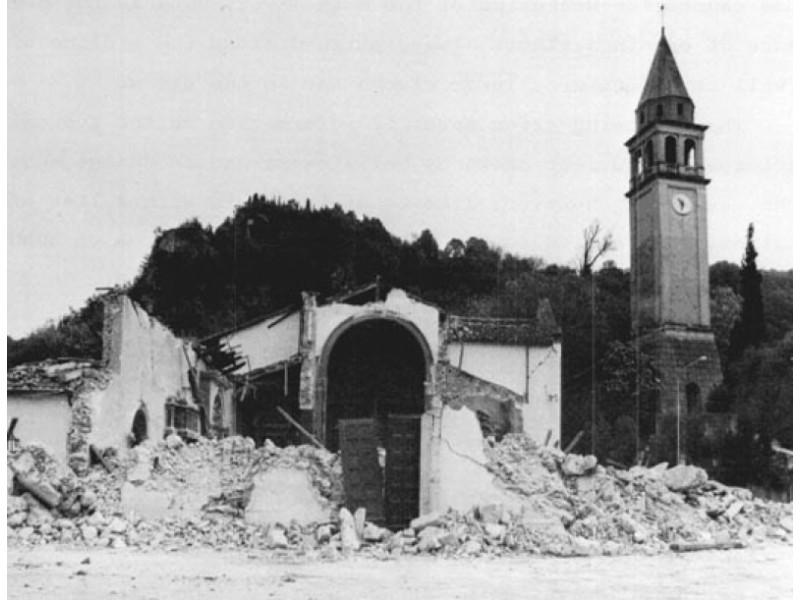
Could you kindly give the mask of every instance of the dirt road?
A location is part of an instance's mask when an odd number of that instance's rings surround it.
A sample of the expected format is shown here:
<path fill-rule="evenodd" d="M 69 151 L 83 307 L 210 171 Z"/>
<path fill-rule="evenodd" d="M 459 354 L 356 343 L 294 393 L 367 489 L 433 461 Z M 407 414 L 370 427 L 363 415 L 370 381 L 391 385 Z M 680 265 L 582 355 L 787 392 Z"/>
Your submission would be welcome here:
<path fill-rule="evenodd" d="M 200 550 L 136 552 L 131 550 L 77 549 L 47 546 L 35 548 L 9 547 L 7 556 L 8 598 L 105 599 L 151 599 L 158 598 L 202 600 L 210 598 L 315 600 L 373 598 L 388 600 L 403 598 L 576 598 L 598 600 L 610 599 L 677 598 L 685 599 L 734 598 L 783 599 L 792 597 L 792 548 L 788 546 L 766 546 L 737 550 L 664 555 L 557 559 L 551 557 L 457 560 L 428 557 L 383 561 L 361 558 L 331 562 L 286 562 L 260 554 Z"/>

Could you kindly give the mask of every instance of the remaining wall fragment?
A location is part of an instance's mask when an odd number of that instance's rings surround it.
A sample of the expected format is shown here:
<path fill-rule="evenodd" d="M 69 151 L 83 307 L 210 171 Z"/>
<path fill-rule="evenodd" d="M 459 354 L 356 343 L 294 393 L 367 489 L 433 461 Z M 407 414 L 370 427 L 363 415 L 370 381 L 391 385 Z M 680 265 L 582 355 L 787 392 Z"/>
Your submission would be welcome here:
<path fill-rule="evenodd" d="M 436 473 L 438 492 L 434 495 L 435 503 L 431 511 L 445 511 L 449 509 L 468 512 L 478 505 L 496 503 L 501 503 L 511 508 L 519 508 L 520 499 L 502 489 L 495 480 L 495 476 L 487 469 L 488 460 L 484 452 L 484 441 L 476 414 L 465 408 L 456 410 L 444 405 L 441 413 L 440 432 L 439 439 L 433 441 L 438 445 L 438 464 L 433 467 Z"/>
<path fill-rule="evenodd" d="M 335 507 L 324 501 L 314 487 L 306 471 L 281 467 L 277 467 L 257 474 L 253 480 L 253 488 L 244 515 L 247 522 L 265 525 L 272 523 L 280 523 L 288 525 L 293 519 L 303 525 L 330 521 L 331 512 Z"/>

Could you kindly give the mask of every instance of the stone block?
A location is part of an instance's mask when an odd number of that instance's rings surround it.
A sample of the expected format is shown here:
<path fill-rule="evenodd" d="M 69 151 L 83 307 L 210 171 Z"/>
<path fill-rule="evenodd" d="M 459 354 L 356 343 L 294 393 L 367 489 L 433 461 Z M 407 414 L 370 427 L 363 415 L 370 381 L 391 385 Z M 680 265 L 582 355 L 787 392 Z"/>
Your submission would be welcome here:
<path fill-rule="evenodd" d="M 391 536 L 391 532 L 387 529 L 381 528 L 371 523 L 366 523 L 363 530 L 362 539 L 365 541 L 373 543 L 381 542 L 387 539 Z"/>
<path fill-rule="evenodd" d="M 156 520 L 165 518 L 169 515 L 170 509 L 170 496 L 165 492 L 145 489 L 144 488 L 127 483 L 123 485 L 121 492 L 121 506 L 125 514 L 132 512 L 145 519 Z"/>
<path fill-rule="evenodd" d="M 28 511 L 28 503 L 25 499 L 20 496 L 7 496 L 7 517 L 17 513 L 24 512 Z"/>
<path fill-rule="evenodd" d="M 495 524 L 500 523 L 504 516 L 505 510 L 504 505 L 497 503 L 483 505 L 478 508 L 478 515 L 481 521 L 485 523 L 491 523 Z"/>
<path fill-rule="evenodd" d="M 445 514 L 443 513 L 435 512 L 422 515 L 411 521 L 410 527 L 415 533 L 427 527 L 440 525 L 445 522 Z"/>
<path fill-rule="evenodd" d="M 363 539 L 363 533 L 366 521 L 366 509 L 363 507 L 359 507 L 353 514 L 356 533 L 359 539 Z"/>
<path fill-rule="evenodd" d="M 345 508 L 341 508 L 339 515 L 339 521 L 342 550 L 347 553 L 360 549 L 360 542 L 356 533 L 355 521 L 352 514 Z"/>
<path fill-rule="evenodd" d="M 554 513 L 547 513 L 530 506 L 525 506 L 520 516 L 519 524 L 527 530 L 532 532 L 536 532 L 547 536 L 557 538 L 566 537 L 567 533 L 559 516 Z"/>
<path fill-rule="evenodd" d="M 701 468 L 689 465 L 677 465 L 665 471 L 663 475 L 663 481 L 670 490 L 678 492 L 696 488 L 701 486 L 708 481 L 707 473 Z"/>
<path fill-rule="evenodd" d="M 595 456 L 591 455 L 582 456 L 573 454 L 568 454 L 563 460 L 561 464 L 562 473 L 567 476 L 580 476 L 594 469 L 597 465 L 597 460 Z"/>
<path fill-rule="evenodd" d="M 277 522 L 287 524 L 294 520 L 304 526 L 316 523 L 327 522 L 330 518 L 330 507 L 314 488 L 306 471 L 288 468 L 273 468 L 256 475 L 253 480 L 253 488 L 249 502 L 245 510 L 245 520 L 250 523 L 266 525 Z"/>
<path fill-rule="evenodd" d="M 267 530 L 266 541 L 268 547 L 273 549 L 278 548 L 282 549 L 287 548 L 289 544 L 285 532 L 283 528 L 273 525 Z"/>
<path fill-rule="evenodd" d="M 22 526 L 26 523 L 28 515 L 27 512 L 16 512 L 16 513 L 9 515 L 7 519 L 7 526 L 14 528 L 18 528 Z"/>
<path fill-rule="evenodd" d="M 493 524 L 489 523 L 484 525 L 484 529 L 487 535 L 490 539 L 497 540 L 501 539 L 505 534 L 507 529 L 504 525 L 498 524 Z"/>

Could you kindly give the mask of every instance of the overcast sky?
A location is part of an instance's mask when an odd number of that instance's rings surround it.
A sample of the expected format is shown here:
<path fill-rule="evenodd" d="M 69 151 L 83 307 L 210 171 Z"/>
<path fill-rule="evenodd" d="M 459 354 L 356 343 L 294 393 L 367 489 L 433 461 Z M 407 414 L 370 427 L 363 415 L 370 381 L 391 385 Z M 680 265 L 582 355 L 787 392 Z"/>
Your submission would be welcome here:
<path fill-rule="evenodd" d="M 479 236 L 512 252 L 566 264 L 577 257 L 582 229 L 595 219 L 615 237 L 617 248 L 610 258 L 628 267 L 628 155 L 622 143 L 634 133 L 634 113 L 660 34 L 659 1 L 377 2 L 298 1 L 206 2 L 200 1 L 8 0 L 8 331 L 16 338 L 82 304 L 95 288 L 132 281 L 152 244 L 155 228 L 171 228 L 192 217 L 216 226 L 253 192 L 344 207 L 380 219 L 391 232 L 407 239 L 430 227 L 442 247 L 451 237 Z M 749 221 L 754 221 L 761 268 L 792 267 L 792 2 L 667 1 L 666 32 L 701 123 L 708 124 L 704 158 L 709 185 L 709 260 L 740 261 Z"/>

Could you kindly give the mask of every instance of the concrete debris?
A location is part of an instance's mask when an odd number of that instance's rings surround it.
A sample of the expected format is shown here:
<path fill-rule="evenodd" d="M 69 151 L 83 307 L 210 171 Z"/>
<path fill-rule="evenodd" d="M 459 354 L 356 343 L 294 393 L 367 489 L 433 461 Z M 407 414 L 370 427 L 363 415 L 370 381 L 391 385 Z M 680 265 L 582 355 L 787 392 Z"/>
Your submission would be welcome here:
<path fill-rule="evenodd" d="M 696 488 L 704 484 L 708 481 L 708 477 L 705 471 L 700 468 L 688 465 L 678 465 L 663 471 L 663 481 L 670 490 L 678 492 Z"/>
<path fill-rule="evenodd" d="M 513 508 L 500 503 L 479 505 L 466 512 L 449 511 L 423 515 L 410 522 L 408 528 L 394 533 L 366 520 L 363 508 L 352 513 L 343 507 L 341 468 L 337 456 L 311 446 L 278 448 L 271 444 L 259 449 L 246 437 L 186 444 L 151 443 L 113 457 L 111 473 L 99 464 L 79 478 L 55 462 L 43 448 L 30 445 L 7 459 L 9 467 L 54 490 L 62 500 L 51 510 L 31 491 L 7 498 L 8 543 L 29 544 L 57 543 L 115 548 L 172 549 L 195 546 L 223 549 L 256 549 L 287 555 L 336 560 L 356 553 L 383 559 L 399 555 L 428 554 L 457 557 L 498 556 L 519 553 L 564 556 L 614 555 L 635 552 L 651 554 L 672 548 L 729 547 L 761 540 L 792 541 L 792 506 L 754 499 L 749 491 L 709 481 L 705 472 L 695 467 L 637 467 L 627 470 L 599 466 L 593 457 L 566 455 L 555 449 L 543 447 L 520 435 L 507 435 L 500 443 L 486 443 L 487 464 L 499 487 L 519 500 Z M 129 476 L 142 464 L 148 465 L 148 477 Z M 320 509 L 309 516 L 301 508 L 310 504 Z M 252 519 L 253 511 L 260 508 L 263 519 Z"/>
<path fill-rule="evenodd" d="M 106 383 L 109 377 L 107 373 L 101 369 L 98 361 L 82 360 L 49 359 L 41 362 L 19 365 L 7 371 L 7 389 L 12 390 L 48 390 L 56 392 L 75 390 L 88 382 L 95 382 Z"/>
<path fill-rule="evenodd" d="M 289 546 L 289 542 L 286 536 L 284 529 L 274 524 L 267 529 L 266 538 L 266 543 L 268 548 L 281 548 L 285 549 Z"/>
<path fill-rule="evenodd" d="M 421 515 L 410 522 L 410 527 L 414 532 L 418 532 L 428 527 L 435 526 L 441 523 L 446 515 L 439 513 L 428 513 L 430 514 Z"/>
<path fill-rule="evenodd" d="M 341 508 L 339 515 L 339 521 L 341 548 L 345 553 L 354 551 L 360 549 L 360 543 L 356 531 L 355 519 L 350 511 L 345 508 Z"/>
<path fill-rule="evenodd" d="M 364 526 L 362 536 L 362 540 L 369 543 L 373 543 L 382 542 L 389 538 L 392 535 L 390 530 L 380 527 L 368 522 Z"/>
<path fill-rule="evenodd" d="M 593 455 L 581 456 L 573 454 L 568 454 L 561 463 L 561 470 L 564 475 L 569 476 L 580 476 L 593 470 L 594 470 L 597 465 L 597 459 Z"/>

